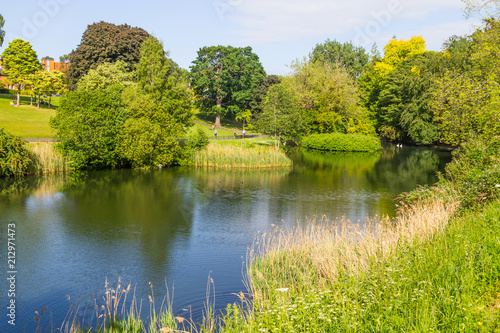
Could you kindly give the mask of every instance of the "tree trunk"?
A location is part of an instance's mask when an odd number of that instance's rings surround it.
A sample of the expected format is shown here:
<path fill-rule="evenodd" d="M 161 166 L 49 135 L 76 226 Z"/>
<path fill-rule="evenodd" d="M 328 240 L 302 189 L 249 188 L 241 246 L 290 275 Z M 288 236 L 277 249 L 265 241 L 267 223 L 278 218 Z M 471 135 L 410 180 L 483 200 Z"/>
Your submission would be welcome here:
<path fill-rule="evenodd" d="M 49 105 L 48 106 L 50 110 L 51 108 L 51 95 L 49 98 Z"/>
<path fill-rule="evenodd" d="M 18 88 L 17 95 L 17 105 L 19 108 L 20 104 L 20 87 L 19 89 L 20 85 Z"/>
<path fill-rule="evenodd" d="M 39 109 L 40 103 L 40 94 L 38 94 L 37 99 L 37 109 Z"/>
<path fill-rule="evenodd" d="M 33 95 L 30 95 L 30 106 L 34 105 L 33 104 Z"/>
<path fill-rule="evenodd" d="M 221 128 L 221 118 L 219 110 L 222 106 L 222 98 L 218 97 L 217 98 L 217 109 L 215 123 L 215 128 Z"/>

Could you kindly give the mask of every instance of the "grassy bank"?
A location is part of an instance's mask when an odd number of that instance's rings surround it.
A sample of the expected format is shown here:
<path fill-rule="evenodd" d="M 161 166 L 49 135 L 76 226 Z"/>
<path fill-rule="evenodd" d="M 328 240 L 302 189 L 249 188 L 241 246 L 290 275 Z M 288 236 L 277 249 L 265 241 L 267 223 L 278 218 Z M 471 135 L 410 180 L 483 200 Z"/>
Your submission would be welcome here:
<path fill-rule="evenodd" d="M 69 171 L 69 164 L 67 159 L 62 156 L 60 152 L 55 149 L 55 143 L 49 142 L 28 142 L 27 146 L 29 150 L 35 157 L 33 160 L 33 163 L 28 170 L 28 174 L 42 174 L 60 172 L 65 171 Z"/>
<path fill-rule="evenodd" d="M 302 139 L 302 144 L 304 148 L 326 151 L 334 151 L 357 152 L 374 152 L 382 149 L 380 141 L 377 137 L 357 134 L 351 134 L 332 133 L 328 134 L 313 134 Z"/>
<path fill-rule="evenodd" d="M 292 165 L 292 162 L 283 151 L 276 151 L 272 146 L 257 144 L 261 141 L 251 140 L 227 140 L 229 141 L 212 142 L 204 149 L 195 153 L 189 164 L 193 166 L 200 167 L 231 168 L 263 168 L 288 167 Z"/>

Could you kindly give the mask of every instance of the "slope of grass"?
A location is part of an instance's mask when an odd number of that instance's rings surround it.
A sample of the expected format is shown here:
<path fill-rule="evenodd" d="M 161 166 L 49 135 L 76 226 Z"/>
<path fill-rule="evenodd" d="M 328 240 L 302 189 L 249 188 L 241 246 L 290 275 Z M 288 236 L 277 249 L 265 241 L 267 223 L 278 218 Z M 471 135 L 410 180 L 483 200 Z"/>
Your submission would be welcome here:
<path fill-rule="evenodd" d="M 30 106 L 30 96 L 21 96 L 21 102 L 19 107 L 10 106 L 10 101 L 17 96 L 13 95 L 5 94 L 0 94 L 0 127 L 4 128 L 6 131 L 14 135 L 27 139 L 48 139 L 53 138 L 54 133 L 53 132 L 49 125 L 49 119 L 55 115 L 55 109 L 48 109 L 46 105 L 41 105 L 39 110 L 34 106 Z M 59 98 L 54 97 L 52 100 L 52 104 L 57 105 L 59 102 Z"/>

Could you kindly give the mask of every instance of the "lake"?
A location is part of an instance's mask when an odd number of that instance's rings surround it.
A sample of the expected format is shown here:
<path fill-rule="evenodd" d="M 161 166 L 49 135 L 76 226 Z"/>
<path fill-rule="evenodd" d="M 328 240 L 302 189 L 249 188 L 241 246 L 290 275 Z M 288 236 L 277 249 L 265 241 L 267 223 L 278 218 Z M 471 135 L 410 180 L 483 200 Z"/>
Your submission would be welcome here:
<path fill-rule="evenodd" d="M 4 269 L 1 287 L 0 304 L 5 310 L 11 299 L 5 292 L 9 289 L 7 259 L 7 226 L 15 223 L 16 271 L 16 327 L 9 325 L 4 314 L 0 321 L 0 332 L 33 331 L 36 325 L 32 317 L 47 305 L 47 311 L 42 318 L 42 326 L 49 327 L 50 320 L 58 328 L 72 304 L 93 304 L 95 298 L 101 302 L 106 280 L 115 287 L 120 277 L 124 286 L 130 283 L 136 290 L 136 297 L 143 300 L 143 315 L 149 315 L 150 282 L 154 289 L 155 303 L 160 305 L 166 293 L 166 284 L 174 295 L 173 308 L 176 315 L 199 319 L 203 309 L 207 280 L 214 279 L 216 308 L 221 309 L 239 298 L 234 294 L 246 290 L 242 280 L 246 253 L 257 234 L 278 226 L 293 226 L 299 220 L 306 223 L 315 216 L 346 217 L 352 221 L 364 220 L 368 217 L 396 214 L 394 197 L 419 185 L 432 184 L 437 180 L 436 171 L 442 171 L 451 158 L 451 153 L 428 148 L 406 147 L 399 149 L 392 145 L 384 145 L 382 153 L 335 153 L 293 152 L 294 167 L 289 169 L 261 170 L 227 170 L 184 168 L 168 168 L 152 171 L 117 170 L 113 171 L 97 171 L 24 178 L 19 180 L 0 180 L 0 219 L 2 246 L 0 257 Z"/>

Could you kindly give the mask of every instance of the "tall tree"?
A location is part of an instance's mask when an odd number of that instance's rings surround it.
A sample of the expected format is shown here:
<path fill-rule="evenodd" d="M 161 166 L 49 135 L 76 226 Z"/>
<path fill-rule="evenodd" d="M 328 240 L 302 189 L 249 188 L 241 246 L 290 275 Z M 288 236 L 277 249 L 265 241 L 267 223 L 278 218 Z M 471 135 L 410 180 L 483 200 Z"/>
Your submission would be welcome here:
<path fill-rule="evenodd" d="M 302 115 L 300 103 L 294 92 L 284 82 L 270 87 L 262 105 L 263 110 L 257 119 L 257 128 L 264 133 L 273 135 L 275 139 L 275 147 L 278 151 L 281 139 L 298 139 L 304 134 L 305 124 Z"/>
<path fill-rule="evenodd" d="M 3 43 L 5 36 L 5 30 L 4 32 L 3 27 L 5 23 L 5 21 L 2 15 L 0 13 L 0 48 L 3 44 Z"/>
<path fill-rule="evenodd" d="M 323 43 L 317 44 L 309 56 L 310 60 L 314 62 L 317 61 L 328 62 L 334 64 L 339 64 L 345 67 L 351 76 L 351 77 L 355 79 L 359 78 L 369 61 L 370 57 L 364 48 L 359 46 L 354 46 L 351 42 L 341 43 L 335 40 L 328 39 Z"/>
<path fill-rule="evenodd" d="M 262 112 L 262 103 L 267 93 L 268 89 L 272 86 L 281 82 L 281 78 L 276 75 L 267 75 L 262 82 L 258 84 L 254 91 L 254 95 L 252 100 L 249 105 L 250 105 L 251 112 L 253 115 L 255 117 Z"/>
<path fill-rule="evenodd" d="M 500 0 L 462 0 L 466 5 L 465 12 L 468 17 L 478 16 L 483 17 L 497 17 L 500 13 Z"/>
<path fill-rule="evenodd" d="M 359 94 L 355 81 L 349 74 L 346 68 L 338 64 L 332 64 L 328 62 L 314 62 L 303 60 L 292 64 L 293 73 L 283 79 L 298 98 L 310 133 L 333 133 L 331 132 L 374 134 L 374 129 L 366 109 L 360 106 Z"/>
<path fill-rule="evenodd" d="M 133 168 L 152 168 L 162 165 L 172 165 L 180 148 L 176 140 L 184 132 L 187 127 L 191 125 L 190 118 L 192 114 L 191 98 L 187 82 L 173 71 L 171 62 L 163 48 L 162 43 L 153 37 L 149 37 L 143 44 L 141 48 L 141 58 L 137 66 L 137 85 L 133 85 L 125 89 L 123 98 L 129 117 L 124 124 L 123 130 L 120 136 L 120 148 L 122 153 L 132 164 Z"/>
<path fill-rule="evenodd" d="M 149 37 L 149 34 L 141 28 L 134 28 L 128 25 L 116 25 L 104 22 L 99 22 L 88 26 L 82 37 L 81 42 L 76 49 L 69 54 L 71 65 L 68 69 L 67 74 L 68 85 L 71 90 L 75 90 L 78 82 L 81 77 L 88 73 L 89 69 L 96 69 L 100 64 L 107 63 L 113 63 L 119 60 L 123 61 L 127 64 L 129 72 L 133 70 L 135 65 L 139 62 L 140 56 L 140 48 L 143 41 Z"/>
<path fill-rule="evenodd" d="M 192 63 L 191 69 L 192 77 L 192 83 L 195 93 L 199 96 L 198 105 L 205 114 L 215 115 L 215 126 L 220 129 L 220 120 L 229 112 L 237 114 L 242 110 L 250 109 L 249 105 L 253 97 L 255 88 L 264 79 L 266 75 L 257 55 L 253 53 L 251 47 L 237 48 L 230 46 L 213 46 L 201 48 L 198 52 L 198 56 Z"/>
<path fill-rule="evenodd" d="M 1 56 L 4 61 L 5 72 L 8 76 L 8 79 L 11 84 L 17 85 L 17 104 L 19 107 L 20 99 L 20 93 L 23 86 L 29 81 L 29 76 L 42 68 L 35 52 L 29 42 L 27 42 L 21 39 L 16 39 L 9 43 L 9 46 L 4 51 Z"/>

